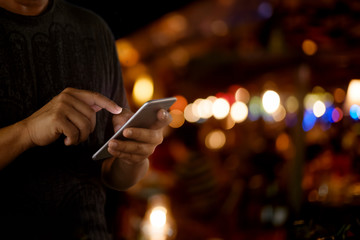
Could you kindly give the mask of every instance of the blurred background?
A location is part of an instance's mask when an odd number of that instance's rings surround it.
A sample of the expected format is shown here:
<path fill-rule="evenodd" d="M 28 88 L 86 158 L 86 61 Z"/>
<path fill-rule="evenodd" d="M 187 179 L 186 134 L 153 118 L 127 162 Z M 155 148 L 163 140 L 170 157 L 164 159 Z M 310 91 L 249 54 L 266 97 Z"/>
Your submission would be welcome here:
<path fill-rule="evenodd" d="M 360 239 L 359 205 L 360 201 L 360 80 L 360 1 L 352 0 L 206 0 L 156 2 L 124 1 L 95 1 L 67 0 L 90 9 L 104 18 L 114 34 L 128 97 L 133 111 L 147 100 L 172 96 L 176 96 L 178 100 L 170 110 L 173 120 L 166 132 L 164 141 L 151 157 L 151 168 L 145 179 L 128 191 L 119 193 L 109 190 L 107 212 L 114 239 L 187 239 L 231 239 Z"/>

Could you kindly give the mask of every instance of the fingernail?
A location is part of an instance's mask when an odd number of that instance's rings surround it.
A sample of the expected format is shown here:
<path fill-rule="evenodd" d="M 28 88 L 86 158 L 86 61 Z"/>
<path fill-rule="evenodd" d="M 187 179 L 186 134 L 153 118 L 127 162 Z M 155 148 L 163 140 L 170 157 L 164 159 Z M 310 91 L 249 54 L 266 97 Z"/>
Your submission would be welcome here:
<path fill-rule="evenodd" d="M 116 110 L 118 113 L 118 114 L 122 112 L 122 107 L 118 106 L 116 106 Z"/>
<path fill-rule="evenodd" d="M 112 141 L 109 143 L 109 147 L 112 148 L 116 148 L 118 145 L 116 142 Z"/>
<path fill-rule="evenodd" d="M 64 144 L 67 146 L 71 145 L 70 144 L 70 140 L 67 136 L 64 141 Z"/>
<path fill-rule="evenodd" d="M 124 132 L 124 136 L 126 137 L 130 137 L 132 134 L 132 130 L 128 129 L 127 128 Z"/>
<path fill-rule="evenodd" d="M 163 121 L 164 120 L 168 118 L 168 116 L 169 113 L 168 112 L 164 110 L 161 117 Z"/>

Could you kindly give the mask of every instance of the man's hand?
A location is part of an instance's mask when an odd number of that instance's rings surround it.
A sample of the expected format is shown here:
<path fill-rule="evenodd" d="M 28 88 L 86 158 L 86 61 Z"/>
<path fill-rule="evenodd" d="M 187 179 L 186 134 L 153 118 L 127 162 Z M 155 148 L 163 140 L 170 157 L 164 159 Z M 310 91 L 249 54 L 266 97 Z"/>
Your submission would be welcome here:
<path fill-rule="evenodd" d="M 148 158 L 154 151 L 157 146 L 162 143 L 163 139 L 163 128 L 167 126 L 171 121 L 171 117 L 167 111 L 163 109 L 158 111 L 157 117 L 158 121 L 149 128 L 151 129 L 139 128 L 128 128 L 124 130 L 123 134 L 128 140 L 122 140 L 114 139 L 110 141 L 108 149 L 109 153 L 115 157 L 120 159 L 128 164 L 135 164 L 140 162 Z M 131 117 L 132 113 L 129 111 L 124 109 L 122 113 L 113 117 L 113 123 L 115 132 Z"/>
<path fill-rule="evenodd" d="M 58 138 L 62 134 L 66 136 L 64 143 L 67 145 L 75 145 L 86 140 L 91 132 L 94 130 L 96 122 L 96 113 L 103 108 L 114 114 L 118 114 L 123 110 L 117 104 L 99 93 L 69 88 L 68 87 L 44 106 L 29 117 L 22 121 L 27 131 L 32 146 L 42 146 L 50 144 Z"/>
<path fill-rule="evenodd" d="M 145 176 L 149 166 L 148 157 L 153 153 L 155 149 L 163 140 L 163 130 L 171 121 L 171 116 L 165 109 L 160 109 L 157 115 L 157 122 L 148 129 L 142 128 L 126 128 L 123 133 L 127 140 L 122 140 L 114 139 L 109 142 L 108 152 L 114 156 L 114 157 L 106 159 L 103 163 L 102 168 L 102 176 L 105 184 L 109 187 L 118 190 L 124 190 L 132 186 Z M 134 114 L 124 108 L 121 114 L 113 116 L 113 123 L 115 132 Z"/>

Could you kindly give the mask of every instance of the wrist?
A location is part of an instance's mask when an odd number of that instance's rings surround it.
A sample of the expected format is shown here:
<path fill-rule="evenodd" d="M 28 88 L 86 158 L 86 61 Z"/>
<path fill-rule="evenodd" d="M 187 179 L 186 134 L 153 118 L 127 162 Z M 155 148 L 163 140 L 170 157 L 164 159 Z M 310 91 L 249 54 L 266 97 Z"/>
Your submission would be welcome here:
<path fill-rule="evenodd" d="M 36 146 L 33 142 L 30 136 L 28 129 L 24 120 L 19 122 L 18 122 L 14 124 L 17 130 L 21 145 L 24 151 L 28 149 Z"/>

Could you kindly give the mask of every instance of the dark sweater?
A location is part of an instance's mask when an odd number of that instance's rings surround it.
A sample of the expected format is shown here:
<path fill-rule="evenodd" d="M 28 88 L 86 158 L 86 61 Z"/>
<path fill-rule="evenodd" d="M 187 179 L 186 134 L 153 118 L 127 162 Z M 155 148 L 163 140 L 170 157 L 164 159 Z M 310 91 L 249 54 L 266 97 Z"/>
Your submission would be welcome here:
<path fill-rule="evenodd" d="M 120 68 L 111 32 L 103 20 L 91 12 L 74 6 L 61 0 L 53 0 L 43 15 L 32 17 L 14 14 L 0 8 L 0 127 L 4 127 L 28 117 L 67 87 L 83 89 L 99 92 L 123 106 L 127 106 L 126 96 L 124 91 Z M 0 171 L 0 239 L 81 239 L 107 239 L 105 221 L 103 214 L 104 209 L 105 195 L 100 182 L 100 169 L 101 163 L 92 161 L 91 156 L 107 137 L 112 134 L 111 114 L 102 109 L 97 115 L 96 128 L 87 141 L 77 146 L 65 147 L 62 137 L 49 146 L 32 148 L 24 153 L 4 169 Z"/>

